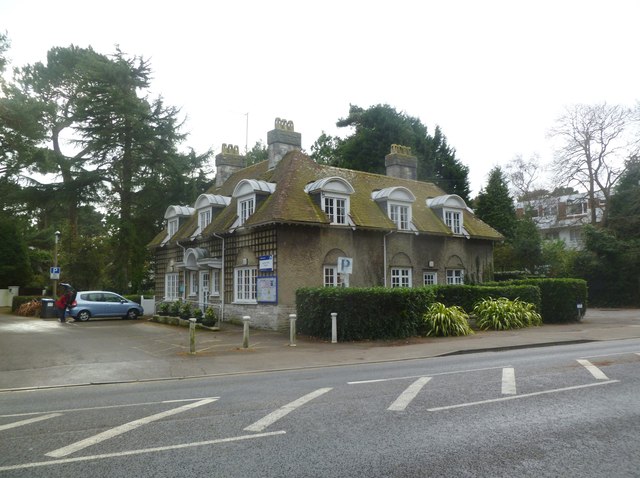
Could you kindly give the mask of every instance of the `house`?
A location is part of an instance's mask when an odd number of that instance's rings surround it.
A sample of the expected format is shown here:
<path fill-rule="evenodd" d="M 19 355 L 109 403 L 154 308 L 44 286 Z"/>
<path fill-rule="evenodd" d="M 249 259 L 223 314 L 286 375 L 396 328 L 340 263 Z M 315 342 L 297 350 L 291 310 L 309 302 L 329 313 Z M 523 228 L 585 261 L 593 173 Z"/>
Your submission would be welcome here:
<path fill-rule="evenodd" d="M 605 206 L 604 194 L 596 193 L 595 205 L 590 201 L 587 193 L 574 193 L 566 195 L 549 196 L 527 201 L 517 202 L 516 212 L 519 217 L 529 215 L 536 225 L 543 240 L 562 240 L 569 249 L 583 249 L 583 243 L 582 230 L 583 226 L 591 223 L 592 218 L 591 213 L 595 206 L 596 222 L 601 222 Z"/>
<path fill-rule="evenodd" d="M 215 184 L 190 206 L 169 205 L 165 213 L 166 228 L 149 244 L 155 254 L 156 296 L 168 301 L 180 298 L 197 303 L 201 307 L 214 306 L 226 321 L 250 316 L 253 327 L 275 329 L 286 326 L 289 313 L 295 313 L 295 293 L 299 287 L 415 287 L 433 284 L 459 284 L 465 282 L 480 282 L 493 277 L 493 243 L 504 239 L 499 233 L 478 219 L 459 196 L 447 194 L 433 184 L 416 180 L 417 160 L 405 146 L 393 145 L 385 160 L 387 174 L 383 175 L 319 165 L 301 151 L 301 137 L 289 121 L 276 119 L 275 128 L 267 136 L 268 160 L 246 167 L 237 147 L 225 145 L 216 157 L 217 174 Z"/>

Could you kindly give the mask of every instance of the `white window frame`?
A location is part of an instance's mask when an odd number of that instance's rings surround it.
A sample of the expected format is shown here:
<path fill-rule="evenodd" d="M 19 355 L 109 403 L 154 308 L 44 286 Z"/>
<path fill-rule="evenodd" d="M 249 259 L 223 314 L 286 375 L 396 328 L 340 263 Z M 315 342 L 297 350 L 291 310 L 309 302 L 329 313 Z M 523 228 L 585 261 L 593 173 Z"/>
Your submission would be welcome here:
<path fill-rule="evenodd" d="M 210 286 L 209 296 L 220 296 L 220 269 L 212 269 L 210 275 L 210 281 L 209 288 Z"/>
<path fill-rule="evenodd" d="M 234 303 L 249 303 L 253 304 L 257 303 L 257 267 L 253 266 L 249 266 L 245 267 L 239 267 L 234 270 Z"/>
<path fill-rule="evenodd" d="M 239 224 L 242 226 L 255 211 L 256 199 L 256 195 L 246 196 L 238 199 L 237 208 L 237 214 L 239 218 Z"/>
<path fill-rule="evenodd" d="M 388 215 L 390 219 L 394 222 L 399 230 L 410 230 L 410 226 L 412 219 L 412 210 L 411 205 L 395 202 L 388 202 Z"/>
<path fill-rule="evenodd" d="M 169 219 L 167 223 L 168 235 L 169 238 L 173 237 L 177 232 L 179 224 L 179 220 L 176 218 L 174 219 Z"/>
<path fill-rule="evenodd" d="M 196 296 L 198 291 L 197 288 L 198 283 L 197 280 L 197 275 L 198 275 L 197 271 L 189 271 L 188 275 L 189 285 L 189 297 L 191 297 Z"/>
<path fill-rule="evenodd" d="M 424 271 L 423 274 L 423 285 L 427 286 L 428 285 L 436 285 L 438 282 L 437 276 L 437 272 L 435 271 Z"/>
<path fill-rule="evenodd" d="M 453 209 L 446 209 L 442 212 L 444 213 L 445 224 L 451 229 L 453 233 L 458 235 L 462 234 L 463 222 L 463 218 L 462 211 L 457 210 Z"/>
<path fill-rule="evenodd" d="M 199 231 L 201 232 L 211 223 L 212 213 L 212 208 L 207 208 L 200 211 L 198 219 L 199 223 Z"/>
<path fill-rule="evenodd" d="M 447 269 L 446 272 L 447 284 L 450 285 L 464 284 L 464 269 Z"/>
<path fill-rule="evenodd" d="M 331 225 L 347 225 L 348 223 L 347 218 L 350 211 L 350 207 L 349 196 L 343 195 L 323 193 L 322 196 L 322 209 L 329 218 Z"/>
<path fill-rule="evenodd" d="M 342 274 L 337 272 L 337 265 L 327 265 L 323 267 L 323 283 L 324 287 L 349 287 L 349 274 Z"/>
<path fill-rule="evenodd" d="M 165 276 L 165 300 L 177 300 L 179 297 L 179 273 L 167 273 Z"/>
<path fill-rule="evenodd" d="M 391 267 L 391 288 L 400 287 L 412 287 L 412 269 L 408 267 Z"/>

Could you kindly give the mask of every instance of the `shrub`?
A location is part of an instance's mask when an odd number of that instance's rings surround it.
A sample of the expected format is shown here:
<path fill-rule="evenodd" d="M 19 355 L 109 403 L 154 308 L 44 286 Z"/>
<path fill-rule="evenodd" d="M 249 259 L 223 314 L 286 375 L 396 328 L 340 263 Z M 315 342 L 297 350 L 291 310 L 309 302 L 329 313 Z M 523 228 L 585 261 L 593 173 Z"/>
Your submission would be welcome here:
<path fill-rule="evenodd" d="M 475 306 L 479 301 L 492 297 L 504 297 L 512 300 L 517 299 L 534 304 L 538 311 L 541 303 L 541 295 L 539 287 L 535 284 L 522 284 L 516 285 L 509 283 L 495 283 L 489 286 L 483 285 L 479 286 L 471 285 L 441 285 L 435 287 L 436 295 L 436 300 L 448 306 L 455 305 L 462 307 L 468 313 L 472 313 Z"/>
<path fill-rule="evenodd" d="M 457 306 L 452 306 L 448 307 L 438 301 L 430 305 L 423 316 L 423 324 L 422 335 L 429 336 L 464 336 L 474 334 L 468 323 L 468 316 L 464 310 Z"/>
<path fill-rule="evenodd" d="M 192 314 L 192 307 L 190 303 L 188 302 L 183 302 L 180 307 L 179 313 L 179 317 L 186 320 L 187 319 L 191 318 Z"/>
<path fill-rule="evenodd" d="M 197 307 L 193 310 L 193 317 L 196 318 L 197 322 L 201 322 L 203 317 L 203 313 L 201 309 Z"/>
<path fill-rule="evenodd" d="M 170 315 L 173 316 L 178 316 L 180 315 L 180 311 L 183 304 L 181 300 L 179 298 L 178 300 L 170 304 L 169 311 Z"/>
<path fill-rule="evenodd" d="M 217 321 L 217 315 L 215 311 L 212 307 L 206 307 L 208 308 L 204 311 L 204 315 L 202 321 L 203 325 L 210 327 L 216 326 L 215 325 Z"/>
<path fill-rule="evenodd" d="M 476 316 L 476 324 L 480 329 L 485 330 L 491 329 L 498 330 L 505 330 L 533 326 L 541 325 L 542 321 L 541 315 L 537 313 L 533 304 L 527 303 L 516 299 L 512 301 L 506 298 L 500 298 L 496 299 L 491 298 L 480 301 L 475 307 L 473 311 Z"/>

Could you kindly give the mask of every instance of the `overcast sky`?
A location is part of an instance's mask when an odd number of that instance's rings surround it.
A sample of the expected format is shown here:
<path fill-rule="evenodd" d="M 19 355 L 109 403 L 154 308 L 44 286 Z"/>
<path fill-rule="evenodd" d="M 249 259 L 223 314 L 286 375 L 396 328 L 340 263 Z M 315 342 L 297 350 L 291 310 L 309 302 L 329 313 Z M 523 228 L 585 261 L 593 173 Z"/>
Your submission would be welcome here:
<path fill-rule="evenodd" d="M 504 165 L 520 153 L 526 158 L 537 152 L 544 163 L 552 158 L 552 149 L 546 134 L 567 104 L 604 102 L 632 106 L 640 98 L 639 23 L 640 3 L 636 0 L 577 1 L 419 0 L 322 0 L 149 1 L 145 0 L 0 0 L 0 27 L 12 41 L 8 55 L 12 67 L 45 60 L 50 47 L 76 45 L 110 55 L 118 44 L 125 53 L 149 58 L 153 72 L 152 93 L 163 96 L 167 104 L 181 108 L 190 135 L 186 143 L 200 153 L 210 148 L 219 153 L 222 142 L 251 147 L 272 129 L 276 116 L 293 121 L 307 151 L 322 132 L 345 137 L 350 131 L 334 127 L 338 119 L 347 116 L 350 103 L 364 108 L 384 103 L 419 119 L 431 130 L 438 124 L 469 171 L 474 196 L 486 183 L 488 172 L 494 165 Z"/>

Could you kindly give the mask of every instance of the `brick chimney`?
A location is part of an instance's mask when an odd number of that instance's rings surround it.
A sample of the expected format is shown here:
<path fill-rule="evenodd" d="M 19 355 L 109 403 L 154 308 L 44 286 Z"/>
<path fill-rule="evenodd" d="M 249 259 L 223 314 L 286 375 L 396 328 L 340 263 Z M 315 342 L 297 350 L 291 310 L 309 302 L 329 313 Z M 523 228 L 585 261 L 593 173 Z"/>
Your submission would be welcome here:
<path fill-rule="evenodd" d="M 276 118 L 275 121 L 275 128 L 267 133 L 268 169 L 273 169 L 286 153 L 295 150 L 301 150 L 301 134 L 294 131 L 294 125 L 292 121 Z"/>
<path fill-rule="evenodd" d="M 411 154 L 411 148 L 395 144 L 392 144 L 390 153 L 385 156 L 386 175 L 392 177 L 403 179 L 417 180 L 417 157 Z"/>
<path fill-rule="evenodd" d="M 219 187 L 234 173 L 244 168 L 245 166 L 245 157 L 239 154 L 239 148 L 237 145 L 223 144 L 221 153 L 215 156 L 215 160 L 216 170 L 215 187 Z"/>

